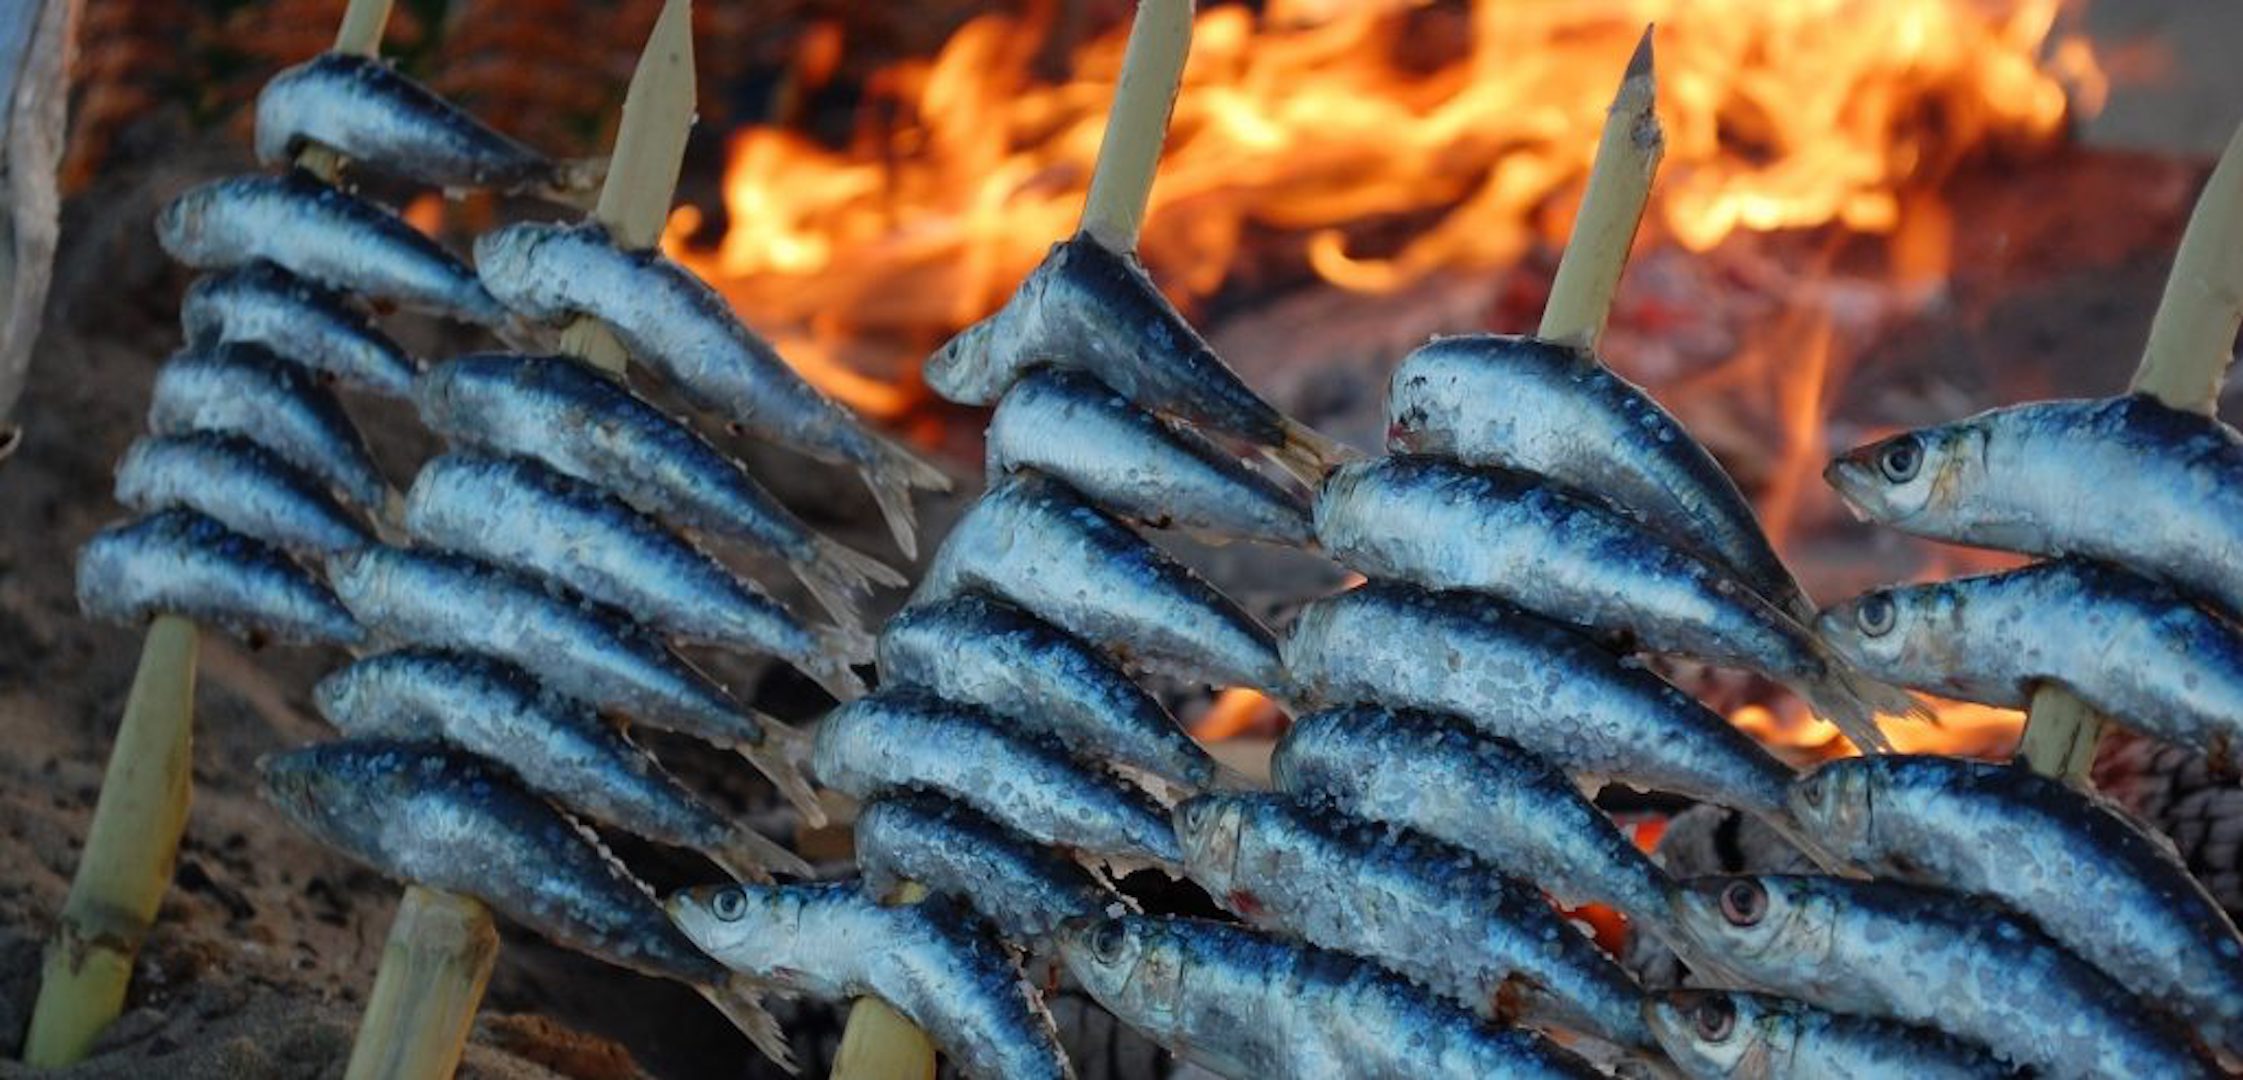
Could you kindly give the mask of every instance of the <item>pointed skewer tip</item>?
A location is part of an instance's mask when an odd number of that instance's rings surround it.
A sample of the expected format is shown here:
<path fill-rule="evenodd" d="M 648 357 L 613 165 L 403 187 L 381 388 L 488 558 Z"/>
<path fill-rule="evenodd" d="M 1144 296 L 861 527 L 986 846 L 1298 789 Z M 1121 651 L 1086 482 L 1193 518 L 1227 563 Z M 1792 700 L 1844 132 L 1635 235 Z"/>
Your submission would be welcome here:
<path fill-rule="evenodd" d="M 1654 40 L 1655 24 L 1647 24 L 1638 44 L 1631 57 L 1625 72 L 1625 79 L 1632 80 L 1649 77 L 1653 73 L 1654 55 Z"/>

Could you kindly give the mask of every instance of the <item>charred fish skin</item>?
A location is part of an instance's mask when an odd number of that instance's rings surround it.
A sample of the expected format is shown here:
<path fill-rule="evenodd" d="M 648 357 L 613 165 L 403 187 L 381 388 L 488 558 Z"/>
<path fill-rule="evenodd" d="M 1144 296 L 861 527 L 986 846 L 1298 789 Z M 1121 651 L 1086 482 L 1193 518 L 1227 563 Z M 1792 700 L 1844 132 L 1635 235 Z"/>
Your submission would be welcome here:
<path fill-rule="evenodd" d="M 621 250 L 598 223 L 571 225 L 528 223 L 506 226 L 476 240 L 476 262 L 490 288 L 509 307 L 536 321 L 550 322 L 581 314 L 595 316 L 611 328 L 632 354 L 655 368 L 686 397 L 749 431 L 817 460 L 854 468 L 865 478 L 905 555 L 914 555 L 912 489 L 947 490 L 951 482 L 942 472 L 899 445 L 867 428 L 856 416 L 803 379 L 771 345 L 739 321 L 729 304 L 705 283 L 659 253 Z"/>
<path fill-rule="evenodd" d="M 1187 874 L 1221 904 L 1258 928 L 1300 936 L 1314 945 L 1375 960 L 1494 1021 L 1547 1024 L 1641 1050 L 1656 1045 L 1642 1019 L 1643 993 L 1628 974 L 1558 915 L 1533 886 L 1500 875 L 1458 848 L 1266 792 L 1199 796 L 1176 806 L 1173 815 Z"/>
<path fill-rule="evenodd" d="M 1829 877 L 1771 875 L 1696 879 L 1682 884 L 1674 902 L 1684 928 L 1754 987 L 1824 1008 L 1929 1026 L 1984 1045 L 2009 1063 L 2052 1077 L 2207 1077 L 2220 1075 L 2177 1028 L 2084 960 L 2078 959 L 2025 920 L 1989 904 L 1968 902 L 1954 893 L 1893 883 L 1854 881 Z"/>
<path fill-rule="evenodd" d="M 1877 589 L 1834 607 L 1819 620 L 1818 631 L 1848 661 L 1879 678 L 1959 699 L 2024 708 L 2038 684 L 2061 684 L 2103 713 L 2165 740 L 2197 748 L 2217 760 L 2233 761 L 2243 750 L 2243 632 L 2172 588 L 2114 566 L 2066 558 L 1997 573 L 1924 584 Z"/>
<path fill-rule="evenodd" d="M 258 443 L 327 483 L 360 507 L 379 514 L 390 508 L 396 494 L 374 463 L 365 441 L 334 396 L 300 367 L 256 344 L 222 343 L 210 348 L 191 347 L 174 354 L 157 372 L 147 424 L 156 435 L 178 435 L 196 431 L 231 433 Z"/>
<path fill-rule="evenodd" d="M 888 895 L 908 881 L 935 893 L 954 897 L 974 908 L 1013 943 L 1045 939 L 1067 921 L 1101 914 L 1122 901 L 1119 895 L 1079 864 L 961 803 L 921 793 L 893 792 L 864 803 L 855 825 L 855 854 L 866 888 L 876 895 Z"/>
<path fill-rule="evenodd" d="M 2114 398 L 2046 401 L 1993 410 L 1953 423 L 1919 429 L 1853 450 L 1832 461 L 1824 477 L 1859 514 L 1914 536 L 2044 556 L 2081 556 L 2117 564 L 2199 595 L 2233 615 L 2243 613 L 2243 523 L 2243 436 L 2215 419 L 2173 409 L 2145 396 L 2129 395 Z M 2125 493 L 2127 512 L 2112 513 L 2113 493 Z"/>
<path fill-rule="evenodd" d="M 1548 481 L 1506 469 L 1467 466 L 1432 457 L 1398 456 L 1343 465 L 1326 479 L 1315 505 L 1315 528 L 1326 550 L 1342 564 L 1370 576 L 1406 579 L 1428 587 L 1482 590 L 1538 613 L 1629 639 L 1642 648 L 1760 672 L 1788 684 L 1868 750 L 1888 746 L 1875 724 L 1878 711 L 1906 713 L 1916 705 L 1904 692 L 1870 683 L 1842 664 L 1809 631 L 1721 569 L 1633 522 Z"/>
<path fill-rule="evenodd" d="M 927 605 L 907 607 L 888 623 L 879 638 L 879 669 L 884 685 L 922 687 L 947 700 L 969 703 L 1084 752 L 1144 771 L 1194 790 L 1238 784 L 1238 780 L 1185 732 L 1171 713 L 1088 644 L 1014 605 L 977 593 L 967 593 Z"/>
<path fill-rule="evenodd" d="M 1681 990 L 1661 995 L 1648 1005 L 1646 1018 L 1673 1062 L 1692 1080 L 1820 1080 L 1827 1077 L 1904 1078 L 1919 1080 L 2010 1080 L 2018 1076 L 1982 1049 L 1927 1028 L 1829 1012 L 1805 1004 L 1768 995 L 1722 990 Z"/>
<path fill-rule="evenodd" d="M 972 590 L 996 595 L 1093 644 L 1127 666 L 1140 666 L 1213 685 L 1250 687 L 1282 695 L 1286 673 L 1269 630 L 1213 586 L 1058 481 L 1036 474 L 1017 474 L 994 486 L 959 520 L 928 567 L 911 603 L 931 603 Z"/>
<path fill-rule="evenodd" d="M 1792 771 L 1721 717 L 1644 668 L 1616 657 L 1577 633 L 1487 597 L 1464 593 L 1438 593 L 1396 583 L 1371 583 L 1305 606 L 1284 645 L 1298 695 L 1315 706 L 1373 703 L 1458 716 L 1483 733 L 1511 740 L 1574 776 L 1617 781 L 1743 810 L 1777 824 L 1790 820 L 1784 802 Z"/>
<path fill-rule="evenodd" d="M 404 518 L 407 532 L 424 543 L 562 583 L 588 599 L 629 613 L 651 628 L 684 640 L 775 655 L 804 670 L 839 698 L 856 697 L 864 688 L 848 665 L 870 658 L 870 639 L 814 632 L 776 601 L 697 547 L 600 489 L 526 459 L 464 452 L 441 455 L 424 465 L 408 493 Z"/>
<path fill-rule="evenodd" d="M 510 194 L 584 188 L 590 178 L 582 167 L 562 164 L 486 125 L 378 58 L 331 51 L 278 73 L 263 87 L 256 104 L 255 150 L 261 165 L 287 165 L 307 145 L 323 146 L 382 172 L 451 191 L 487 189 Z"/>
<path fill-rule="evenodd" d="M 703 952 L 668 920 L 647 887 L 604 850 L 582 826 L 523 788 L 500 768 L 473 756 L 427 743 L 368 740 L 324 742 L 260 760 L 264 796 L 292 823 L 322 844 L 391 878 L 478 898 L 497 912 L 563 946 L 628 970 L 686 983 L 702 993 L 774 1059 L 791 1068 L 791 1057 L 775 1022 L 725 966 Z"/>
<path fill-rule="evenodd" d="M 157 234 L 165 251 L 183 264 L 202 270 L 230 268 L 258 260 L 271 261 L 296 275 L 341 290 L 490 327 L 508 326 L 509 316 L 467 266 L 394 214 L 295 170 L 279 176 L 255 175 L 218 179 L 188 190 L 157 214 Z"/>
<path fill-rule="evenodd" d="M 418 363 L 355 309 L 343 294 L 295 275 L 263 260 L 199 278 L 186 292 L 179 315 L 187 341 L 204 348 L 226 340 L 256 343 L 357 389 L 398 398 L 410 396 Z"/>
<path fill-rule="evenodd" d="M 725 817 L 677 781 L 650 755 L 584 705 L 542 688 L 529 673 L 508 662 L 469 653 L 412 648 L 367 657 L 327 675 L 315 686 L 314 699 L 322 715 L 349 738 L 445 742 L 491 760 L 505 762 L 527 787 L 594 819 L 655 841 L 705 852 L 734 876 L 766 879 L 770 870 L 808 877 L 812 869 L 798 857 Z"/>
<path fill-rule="evenodd" d="M 1548 477 L 1578 491 L 1593 492 L 1622 512 L 1638 518 L 1677 542 L 1698 548 L 1795 620 L 1809 624 L 1818 610 L 1769 542 L 1749 502 L 1726 471 L 1648 392 L 1618 375 L 1586 351 L 1531 337 L 1484 334 L 1438 338 L 1405 358 L 1392 377 L 1387 401 L 1390 446 L 1396 451 L 1452 457 L 1467 464 L 1505 467 Z"/>
<path fill-rule="evenodd" d="M 1049 364 L 1084 370 L 1141 408 L 1182 418 L 1220 440 L 1263 452 L 1308 484 L 1348 454 L 1342 447 L 1288 418 L 1253 392 L 1174 308 L 1132 256 L 1115 252 L 1084 234 L 1056 244 L 1002 309 L 953 338 L 924 363 L 924 379 L 936 393 L 959 404 L 992 405 L 1031 369 Z"/>
<path fill-rule="evenodd" d="M 869 995 L 888 1003 L 923 1030 L 963 1075 L 980 1080 L 1072 1080 L 1074 1072 L 1059 1042 L 1055 1022 L 1006 946 L 969 910 L 938 895 L 914 905 L 884 906 L 849 883 L 771 886 L 739 885 L 701 887 L 674 894 L 665 902 L 671 918 L 688 938 L 746 978 L 829 1002 Z"/>
<path fill-rule="evenodd" d="M 236 435 L 206 431 L 176 436 L 147 436 L 132 443 L 116 470 L 115 495 L 119 503 L 141 512 L 183 507 L 208 515 L 231 529 L 296 553 L 322 555 L 349 550 L 376 541 L 362 520 L 337 502 L 324 483 L 257 443 Z"/>
<path fill-rule="evenodd" d="M 1041 843 L 1100 856 L 1175 864 L 1181 856 L 1165 813 L 1145 793 L 1079 762 L 1051 743 L 1007 730 L 1001 721 L 977 707 L 945 701 L 921 690 L 883 689 L 833 710 L 816 728 L 813 772 L 822 784 L 863 800 L 897 789 L 928 789 L 965 803 Z"/>
<path fill-rule="evenodd" d="M 82 613 L 99 620 L 133 625 L 160 614 L 176 614 L 254 642 L 268 638 L 288 643 L 354 646 L 365 641 L 366 633 L 335 595 L 280 550 L 191 509 L 172 509 L 108 526 L 91 537 L 80 551 L 76 569 L 76 596 Z"/>
<path fill-rule="evenodd" d="M 1508 740 L 1476 732 L 1460 722 L 1432 714 L 1365 705 L 1317 711 L 1298 717 L 1278 744 L 1271 763 L 1272 782 L 1279 791 L 1359 817 L 1407 828 L 1470 851 L 1513 877 L 1533 881 L 1570 906 L 1601 902 L 1623 913 L 1636 925 L 1666 932 L 1669 879 L 1560 770 Z"/>
<path fill-rule="evenodd" d="M 1367 962 L 1341 954 L 1283 941 L 1238 926 L 1195 919 L 1130 915 L 1069 925 L 1059 936 L 1067 968 L 1095 999 L 1119 1019 L 1179 1055 L 1222 1076 L 1244 1080 L 1272 1077 L 1383 1080 L 1437 1077 L 1585 1078 L 1600 1075 L 1587 1063 L 1535 1033 L 1486 1025 L 1471 1013 Z"/>
<path fill-rule="evenodd" d="M 722 747 L 761 747 L 769 733 L 728 694 L 618 612 L 558 595 L 536 579 L 456 554 L 373 546 L 335 557 L 328 562 L 328 576 L 345 604 L 377 634 L 394 640 L 491 655 L 539 671 L 555 690 L 599 708 L 619 711 L 649 725 L 692 735 Z"/>
<path fill-rule="evenodd" d="M 875 585 L 902 585 L 905 579 L 893 569 L 817 534 L 766 491 L 736 462 L 687 426 L 612 379 L 568 358 L 483 353 L 435 364 L 415 388 L 422 422 L 456 446 L 537 459 L 555 470 L 611 491 L 643 511 L 688 528 L 744 541 L 784 558 L 824 608 L 844 622 L 855 622 L 857 608 Z"/>
<path fill-rule="evenodd" d="M 1879 874 L 1996 899 L 2033 920 L 2054 939 L 2144 999 L 2157 1001 L 2228 1053 L 2243 1053 L 2243 942 L 2231 920 L 2162 840 L 2141 830 L 2116 809 L 2062 783 L 2021 768 L 1932 756 L 1898 756 L 1830 762 L 1793 785 L 1792 804 L 1801 821 L 1836 850 Z"/>
<path fill-rule="evenodd" d="M 1092 376 L 1069 370 L 1042 368 L 1029 372 L 1004 395 L 993 414 L 986 440 L 992 482 L 1016 470 L 1031 469 L 1065 482 L 1111 513 L 1160 529 L 1178 528 L 1211 541 L 1242 539 L 1298 549 L 1314 545 L 1307 500 L 1257 472 L 1202 437 L 1142 409 Z"/>

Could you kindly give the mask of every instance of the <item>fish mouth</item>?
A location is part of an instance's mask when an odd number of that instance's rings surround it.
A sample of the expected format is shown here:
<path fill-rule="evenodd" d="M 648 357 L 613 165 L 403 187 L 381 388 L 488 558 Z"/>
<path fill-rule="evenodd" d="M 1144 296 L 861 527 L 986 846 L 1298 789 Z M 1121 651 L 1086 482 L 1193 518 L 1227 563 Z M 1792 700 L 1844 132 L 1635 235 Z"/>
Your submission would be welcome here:
<path fill-rule="evenodd" d="M 1838 494 L 1841 501 L 1857 522 L 1870 522 L 1872 518 L 1863 502 L 1859 498 L 1866 470 L 1870 467 L 1869 454 L 1871 447 L 1861 447 L 1835 457 L 1826 465 L 1821 474 L 1824 482 Z"/>

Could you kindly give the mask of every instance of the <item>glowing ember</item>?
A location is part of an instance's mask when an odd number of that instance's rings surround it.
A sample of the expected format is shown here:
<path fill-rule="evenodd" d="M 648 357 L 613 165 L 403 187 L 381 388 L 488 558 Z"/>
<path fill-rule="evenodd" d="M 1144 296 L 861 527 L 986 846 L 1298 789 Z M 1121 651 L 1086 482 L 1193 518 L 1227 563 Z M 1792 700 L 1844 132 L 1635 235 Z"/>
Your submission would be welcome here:
<path fill-rule="evenodd" d="M 1510 266 L 1536 244 L 1559 240 L 1588 167 L 1617 71 L 1645 22 L 1656 22 L 1667 161 L 1646 232 L 1703 251 L 1732 233 L 1837 225 L 1860 233 L 1895 233 L 1924 193 L 1977 149 L 2050 143 L 2064 128 L 2072 99 L 2093 108 L 2101 78 L 2083 41 L 2053 34 L 2063 0 L 1620 0 L 1592 5 L 1476 0 L 1469 9 L 1273 0 L 1260 20 L 1240 5 L 1203 11 L 1143 243 L 1161 284 L 1187 303 L 1224 283 L 1249 232 L 1295 233 L 1320 276 L 1352 290 L 1393 290 L 1438 269 Z M 700 215 L 681 209 L 667 243 L 820 381 L 868 413 L 895 415 L 913 398 L 879 381 L 848 381 L 851 366 L 893 371 L 941 335 L 992 309 L 1077 217 L 1123 48 L 1122 30 L 1079 47 L 1069 83 L 1040 83 L 1029 72 L 1049 20 L 986 15 L 962 26 L 937 57 L 882 70 L 868 85 L 867 123 L 848 149 L 827 149 L 781 127 L 748 127 L 735 135 L 723 187 L 730 225 L 712 252 L 683 248 Z M 1370 220 L 1398 226 L 1404 239 L 1368 254 L 1347 230 Z"/>

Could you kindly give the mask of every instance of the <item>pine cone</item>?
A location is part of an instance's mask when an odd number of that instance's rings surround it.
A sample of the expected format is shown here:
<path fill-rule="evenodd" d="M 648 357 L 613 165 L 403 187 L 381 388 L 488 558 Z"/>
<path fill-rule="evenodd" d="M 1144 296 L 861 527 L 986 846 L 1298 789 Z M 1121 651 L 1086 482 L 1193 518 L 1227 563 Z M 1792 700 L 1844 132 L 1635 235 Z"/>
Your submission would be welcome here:
<path fill-rule="evenodd" d="M 2097 788 L 2172 839 L 2190 869 L 2231 917 L 2243 920 L 2243 787 L 2234 776 L 2218 776 L 2201 754 L 2129 732 L 2113 731 L 2104 739 L 2092 772 Z"/>

